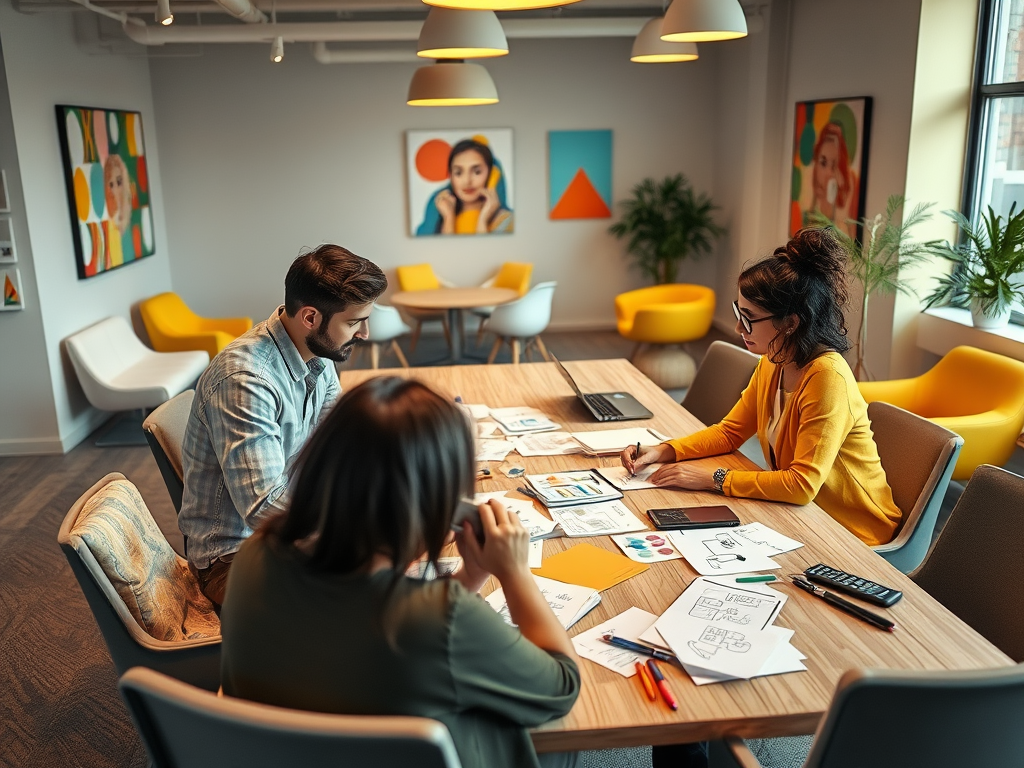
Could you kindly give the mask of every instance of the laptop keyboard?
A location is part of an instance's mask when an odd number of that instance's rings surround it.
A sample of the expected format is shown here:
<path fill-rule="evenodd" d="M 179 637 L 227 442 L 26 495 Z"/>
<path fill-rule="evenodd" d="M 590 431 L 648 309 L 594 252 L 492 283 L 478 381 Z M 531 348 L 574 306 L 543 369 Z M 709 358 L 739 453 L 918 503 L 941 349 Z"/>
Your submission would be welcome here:
<path fill-rule="evenodd" d="M 586 402 L 604 419 L 616 418 L 622 416 L 622 412 L 601 395 L 587 394 L 583 396 Z"/>

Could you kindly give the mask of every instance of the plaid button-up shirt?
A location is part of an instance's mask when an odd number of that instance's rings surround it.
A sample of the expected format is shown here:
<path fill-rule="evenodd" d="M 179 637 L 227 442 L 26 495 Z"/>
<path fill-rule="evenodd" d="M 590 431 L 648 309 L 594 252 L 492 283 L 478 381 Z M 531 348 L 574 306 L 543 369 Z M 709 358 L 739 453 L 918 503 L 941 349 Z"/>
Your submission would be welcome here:
<path fill-rule="evenodd" d="M 216 356 L 199 379 L 183 442 L 184 491 L 178 525 L 188 540 L 188 558 L 198 569 L 208 568 L 214 559 L 235 552 L 265 516 L 285 504 L 290 466 L 310 434 L 337 397 L 340 389 L 335 367 L 329 361 L 315 357 L 305 364 L 280 319 L 281 306 L 271 317 L 237 339 Z"/>

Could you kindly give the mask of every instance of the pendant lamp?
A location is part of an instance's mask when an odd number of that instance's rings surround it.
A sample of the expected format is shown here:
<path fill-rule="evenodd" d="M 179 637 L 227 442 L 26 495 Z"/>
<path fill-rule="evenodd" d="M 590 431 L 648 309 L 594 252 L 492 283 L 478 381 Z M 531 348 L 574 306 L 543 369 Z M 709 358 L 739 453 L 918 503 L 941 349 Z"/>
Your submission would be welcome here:
<path fill-rule="evenodd" d="M 634 62 L 645 63 L 662 63 L 691 61 L 698 59 L 697 45 L 693 43 L 680 43 L 666 42 L 661 39 L 663 17 L 657 17 L 648 21 L 635 38 L 630 59 Z"/>
<path fill-rule="evenodd" d="M 661 39 L 667 42 L 702 42 L 726 40 L 739 38 L 747 36 L 747 27 L 744 12 L 738 0 L 673 0 L 664 17 Z"/>
<path fill-rule="evenodd" d="M 571 4 L 580 0 L 422 0 L 427 4 L 433 6 L 453 9 L 472 10 L 510 11 L 557 7 Z"/>
<path fill-rule="evenodd" d="M 494 83 L 486 69 L 479 64 L 467 63 L 460 60 L 440 60 L 431 65 L 419 68 L 414 74 L 409 87 L 407 103 L 412 106 L 467 106 L 493 104 L 498 102 L 498 95 Z"/>
<path fill-rule="evenodd" d="M 418 56 L 434 59 L 460 59 L 494 57 L 508 55 L 508 44 L 501 24 L 493 11 L 471 11 L 436 7 L 431 9 L 420 31 L 418 46 Z"/>

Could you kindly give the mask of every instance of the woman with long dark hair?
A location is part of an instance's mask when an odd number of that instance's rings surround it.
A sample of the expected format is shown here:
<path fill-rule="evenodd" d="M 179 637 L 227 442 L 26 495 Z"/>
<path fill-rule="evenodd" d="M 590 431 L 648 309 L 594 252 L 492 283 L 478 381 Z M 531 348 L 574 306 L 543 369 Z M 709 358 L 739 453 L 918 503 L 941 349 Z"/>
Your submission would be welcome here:
<path fill-rule="evenodd" d="M 222 685 L 226 694 L 286 707 L 330 713 L 425 716 L 447 725 L 465 768 L 539 765 L 526 729 L 568 713 L 580 690 L 580 680 L 574 648 L 541 594 L 527 566 L 529 536 L 517 518 L 496 501 L 478 507 L 481 539 L 467 521 L 455 537 L 464 565 L 454 576 L 430 581 L 406 576 L 408 567 L 423 556 L 436 566 L 460 500 L 474 493 L 474 443 L 469 423 L 458 407 L 419 382 L 379 376 L 351 390 L 339 400 L 300 455 L 289 508 L 249 538 L 234 558 L 222 612 Z M 514 629 L 475 593 L 491 574 L 502 583 Z M 575 755 L 557 755 L 563 762 L 572 763 Z"/>
<path fill-rule="evenodd" d="M 640 452 L 628 447 L 622 454 L 623 464 L 631 470 L 656 462 L 669 462 L 650 478 L 656 484 L 695 490 L 716 490 L 726 495 L 803 504 L 813 501 L 870 546 L 885 543 L 892 539 L 901 518 L 884 475 L 867 415 L 867 407 L 851 371 L 841 353 L 849 348 L 844 313 L 847 296 L 844 252 L 832 228 L 804 229 L 772 255 L 740 273 L 737 299 L 733 304 L 738 333 L 749 350 L 762 356 L 746 390 L 723 421 L 698 432 Z M 768 471 L 712 469 L 691 464 L 687 460 L 731 453 L 756 433 L 767 461 Z"/>

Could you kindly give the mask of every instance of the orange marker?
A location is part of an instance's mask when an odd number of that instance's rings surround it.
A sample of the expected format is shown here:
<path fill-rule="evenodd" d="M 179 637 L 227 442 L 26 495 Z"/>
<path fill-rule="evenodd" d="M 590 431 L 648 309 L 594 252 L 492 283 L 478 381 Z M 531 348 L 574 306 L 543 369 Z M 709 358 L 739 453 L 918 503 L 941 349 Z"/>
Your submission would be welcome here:
<path fill-rule="evenodd" d="M 654 683 L 647 669 L 644 664 L 638 661 L 635 665 L 637 673 L 645 690 L 647 696 L 650 701 L 655 701 L 657 698 L 657 693 L 655 689 Z"/>
<path fill-rule="evenodd" d="M 648 659 L 647 665 L 660 691 L 668 706 L 673 710 L 678 710 L 678 704 L 668 685 L 667 680 L 654 659 Z"/>

